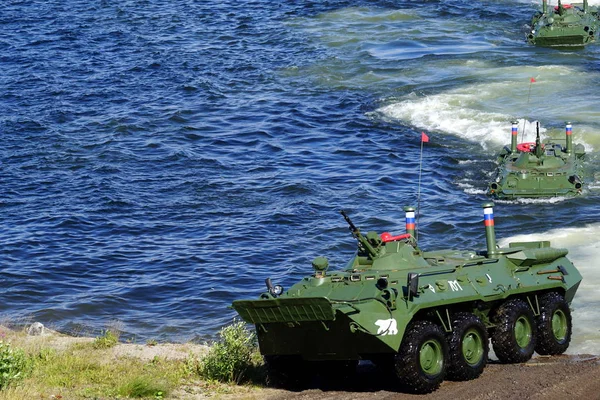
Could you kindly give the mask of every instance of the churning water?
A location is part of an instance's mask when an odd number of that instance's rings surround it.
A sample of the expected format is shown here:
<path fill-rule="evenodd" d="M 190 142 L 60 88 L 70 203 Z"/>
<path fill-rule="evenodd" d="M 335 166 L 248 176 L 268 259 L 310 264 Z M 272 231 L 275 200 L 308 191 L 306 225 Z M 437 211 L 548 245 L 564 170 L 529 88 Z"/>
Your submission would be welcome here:
<path fill-rule="evenodd" d="M 573 305 L 575 333 L 570 352 L 598 352 L 600 337 L 600 309 L 597 235 L 600 230 L 598 181 L 600 140 L 600 44 L 569 51 L 536 48 L 525 44 L 526 24 L 538 6 L 534 1 L 399 0 L 300 2 L 188 0 L 168 3 L 151 0 L 43 2 L 8 0 L 1 5 L 0 120 L 1 317 L 8 321 L 37 320 L 63 331 L 96 332 L 117 319 L 128 336 L 182 341 L 209 338 L 235 317 L 228 305 L 235 299 L 258 296 L 267 276 L 287 287 L 310 271 L 310 260 L 324 254 L 338 268 L 351 256 L 355 245 L 338 211 L 345 208 L 358 226 L 368 230 L 400 232 L 404 229 L 402 205 L 416 205 L 421 130 L 430 136 L 423 153 L 419 240 L 422 248 L 485 248 L 481 209 L 485 188 L 495 166 L 494 155 L 509 140 L 511 121 L 517 119 L 528 141 L 538 120 L 545 135 L 562 135 L 567 119 L 573 123 L 574 138 L 588 150 L 585 194 L 575 199 L 499 202 L 495 210 L 497 237 L 550 238 L 556 247 L 566 247 L 585 278 Z"/>

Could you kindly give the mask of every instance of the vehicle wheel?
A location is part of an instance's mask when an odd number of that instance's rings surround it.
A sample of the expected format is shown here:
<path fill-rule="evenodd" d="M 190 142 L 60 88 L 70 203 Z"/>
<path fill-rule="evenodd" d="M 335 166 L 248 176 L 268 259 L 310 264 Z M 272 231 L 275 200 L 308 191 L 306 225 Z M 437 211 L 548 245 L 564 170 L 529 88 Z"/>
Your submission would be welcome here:
<path fill-rule="evenodd" d="M 476 315 L 469 313 L 457 313 L 454 317 L 452 322 L 453 330 L 448 336 L 449 350 L 449 363 L 447 377 L 452 380 L 464 381 L 474 379 L 481 375 L 487 363 L 487 357 L 489 350 L 489 341 L 486 328 L 482 321 Z"/>
<path fill-rule="evenodd" d="M 408 328 L 400 347 L 399 353 L 395 356 L 394 365 L 396 374 L 401 384 L 409 391 L 422 394 L 432 392 L 439 387 L 445 376 L 448 359 L 448 345 L 444 334 L 440 327 L 428 321 L 416 321 Z"/>
<path fill-rule="evenodd" d="M 520 363 L 528 361 L 532 357 L 535 347 L 536 327 L 532 310 L 526 302 L 520 299 L 513 299 L 507 301 L 499 307 L 494 316 L 493 321 L 497 325 L 492 336 L 492 342 L 494 351 L 499 360 L 504 363 Z"/>
<path fill-rule="evenodd" d="M 273 355 L 264 357 L 266 373 L 265 381 L 267 386 L 297 390 L 307 387 L 310 382 L 311 376 L 307 367 L 307 363 L 298 356 L 292 356 Z"/>
<path fill-rule="evenodd" d="M 540 314 L 536 319 L 538 332 L 536 337 L 537 343 L 534 350 L 539 354 L 544 355 L 555 355 L 564 353 L 567 349 L 571 340 L 572 326 L 571 313 L 568 305 L 563 296 L 555 292 L 551 292 L 540 296 Z"/>

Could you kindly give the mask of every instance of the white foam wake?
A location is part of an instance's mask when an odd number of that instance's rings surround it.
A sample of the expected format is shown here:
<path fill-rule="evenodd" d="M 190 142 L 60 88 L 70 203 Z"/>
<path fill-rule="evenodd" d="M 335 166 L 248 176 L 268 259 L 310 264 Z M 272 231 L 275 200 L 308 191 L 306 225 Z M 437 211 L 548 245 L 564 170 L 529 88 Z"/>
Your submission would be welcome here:
<path fill-rule="evenodd" d="M 465 85 L 442 93 L 424 96 L 413 93 L 403 98 L 390 100 L 388 104 L 378 109 L 377 113 L 384 119 L 400 122 L 424 130 L 450 134 L 475 142 L 481 143 L 484 148 L 494 149 L 510 141 L 511 121 L 519 120 L 519 140 L 524 141 L 533 141 L 535 137 L 535 121 L 540 120 L 542 137 L 546 132 L 553 137 L 562 136 L 565 121 L 572 121 L 575 141 L 584 144 L 589 151 L 600 144 L 597 106 L 579 95 L 591 82 L 589 73 L 580 71 L 574 68 L 561 66 L 545 66 L 541 67 L 516 67 L 475 69 L 474 74 L 483 80 L 490 82 Z M 560 99 L 560 106 L 555 102 L 541 101 L 540 99 Z M 565 79 L 566 74 L 573 79 Z"/>

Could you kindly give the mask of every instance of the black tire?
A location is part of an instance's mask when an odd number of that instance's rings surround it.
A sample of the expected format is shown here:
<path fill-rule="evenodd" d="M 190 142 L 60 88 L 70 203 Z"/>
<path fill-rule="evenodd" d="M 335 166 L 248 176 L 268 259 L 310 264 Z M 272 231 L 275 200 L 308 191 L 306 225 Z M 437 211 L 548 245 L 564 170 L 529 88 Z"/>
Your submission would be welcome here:
<path fill-rule="evenodd" d="M 264 356 L 265 370 L 266 374 L 265 378 L 265 382 L 267 386 L 292 390 L 300 390 L 306 388 L 309 384 L 312 376 L 306 362 L 302 358 L 298 356 L 270 355 L 272 356 Z"/>
<path fill-rule="evenodd" d="M 470 313 L 458 313 L 454 315 L 452 324 L 453 330 L 448 336 L 449 350 L 449 360 L 447 378 L 451 380 L 462 381 L 471 380 L 480 376 L 484 369 L 487 363 L 489 348 L 489 340 L 486 327 L 478 317 Z"/>
<path fill-rule="evenodd" d="M 540 307 L 540 314 L 536 319 L 538 332 L 537 333 L 535 351 L 541 355 L 555 355 L 564 353 L 569 346 L 572 332 L 572 323 L 570 310 L 568 305 L 563 296 L 555 292 L 549 292 L 539 297 Z"/>
<path fill-rule="evenodd" d="M 394 360 L 394 369 L 397 377 L 402 386 L 408 391 L 421 394 L 429 393 L 437 389 L 445 377 L 448 360 L 448 345 L 444 333 L 440 327 L 429 321 L 416 321 L 409 326 L 401 344 L 400 349 Z"/>
<path fill-rule="evenodd" d="M 533 312 L 527 303 L 520 299 L 512 299 L 507 301 L 498 308 L 494 314 L 493 321 L 496 325 L 492 338 L 492 343 L 494 351 L 499 360 L 504 363 L 522 363 L 527 361 L 532 357 L 536 343 L 536 335 L 537 331 Z"/>

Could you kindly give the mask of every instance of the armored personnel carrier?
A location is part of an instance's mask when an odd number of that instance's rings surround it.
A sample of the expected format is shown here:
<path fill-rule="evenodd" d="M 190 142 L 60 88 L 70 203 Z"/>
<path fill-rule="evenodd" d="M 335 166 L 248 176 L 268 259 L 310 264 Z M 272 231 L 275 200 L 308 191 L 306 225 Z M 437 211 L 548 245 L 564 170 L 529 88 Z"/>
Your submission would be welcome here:
<path fill-rule="evenodd" d="M 535 14 L 532 19 L 531 24 L 531 30 L 527 35 L 527 41 L 531 44 L 553 47 L 584 46 L 596 40 L 597 32 L 600 25 L 600 21 L 597 7 L 588 7 L 588 1 L 584 0 L 582 4 L 562 4 L 561 0 L 558 0 L 558 5 L 552 8 L 548 7 L 547 0 L 543 0 L 542 11 Z"/>
<path fill-rule="evenodd" d="M 492 202 L 483 204 L 487 248 L 479 251 L 467 250 L 421 251 L 415 240 L 415 208 L 406 208 L 406 233 L 398 236 L 372 231 L 363 235 L 342 210 L 358 246 L 357 252 L 342 270 L 329 272 L 327 258 L 319 257 L 312 262 L 313 273 L 286 290 L 266 279 L 266 291 L 254 300 L 236 300 L 232 306 L 244 320 L 255 325 L 260 348 L 266 364 L 270 382 L 283 386 L 295 386 L 324 370 L 324 380 L 341 373 L 350 374 L 360 360 L 370 360 L 394 375 L 399 388 L 416 393 L 426 393 L 436 390 L 444 379 L 467 380 L 478 378 L 488 362 L 489 337 L 498 360 L 505 363 L 519 363 L 528 361 L 536 350 L 540 354 L 561 354 L 569 347 L 572 325 L 569 306 L 581 281 L 581 275 L 567 257 L 568 250 L 550 247 L 549 241 L 516 242 L 503 249 L 496 245 Z"/>
<path fill-rule="evenodd" d="M 559 196 L 572 196 L 580 194 L 583 188 L 583 162 L 586 152 L 581 144 L 573 145 L 571 123 L 567 122 L 565 140 L 547 140 L 541 144 L 539 132 L 539 122 L 536 127 L 536 142 L 517 143 L 518 134 L 517 123 L 513 121 L 511 143 L 510 148 L 506 145 L 497 158 L 498 164 L 494 180 L 488 186 L 488 195 L 499 199 L 528 198 L 533 198 Z"/>

